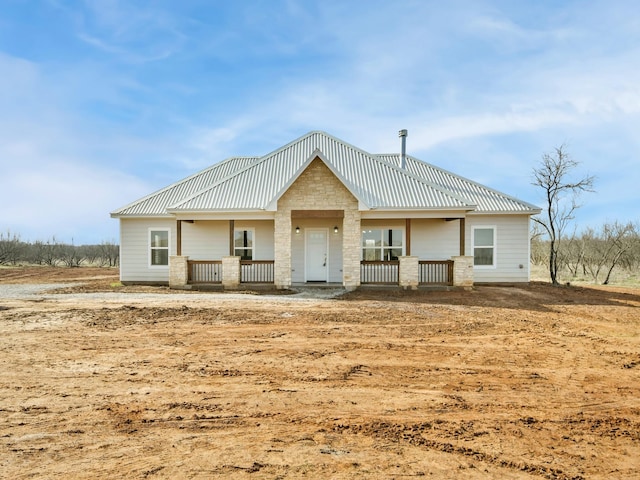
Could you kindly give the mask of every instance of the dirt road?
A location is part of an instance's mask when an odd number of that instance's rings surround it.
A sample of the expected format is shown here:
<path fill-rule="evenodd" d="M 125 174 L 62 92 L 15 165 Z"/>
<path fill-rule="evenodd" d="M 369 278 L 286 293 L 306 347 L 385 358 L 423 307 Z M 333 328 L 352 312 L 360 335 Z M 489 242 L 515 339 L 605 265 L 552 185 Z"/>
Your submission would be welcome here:
<path fill-rule="evenodd" d="M 640 477 L 640 289 L 556 287 L 540 284 L 524 288 L 480 287 L 470 291 L 387 292 L 364 290 L 331 300 L 292 295 L 258 295 L 211 293 L 173 293 L 161 288 L 115 286 L 117 272 L 97 269 L 19 271 L 0 269 L 0 285 L 64 282 L 66 294 L 35 293 L 0 297 L 0 474 L 6 478 L 429 478 L 509 479 L 634 478 Z"/>

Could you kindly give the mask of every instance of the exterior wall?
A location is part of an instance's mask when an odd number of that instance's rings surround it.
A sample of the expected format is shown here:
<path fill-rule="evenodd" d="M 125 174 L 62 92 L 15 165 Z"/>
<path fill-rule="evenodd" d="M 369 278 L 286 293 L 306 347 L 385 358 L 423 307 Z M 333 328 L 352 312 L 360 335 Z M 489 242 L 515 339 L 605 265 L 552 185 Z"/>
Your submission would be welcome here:
<path fill-rule="evenodd" d="M 198 220 L 193 223 L 182 222 L 182 254 L 188 256 L 192 260 L 219 260 L 230 254 L 229 245 L 229 220 L 214 221 L 204 220 Z M 255 235 L 254 260 L 274 260 L 274 222 L 269 220 L 243 220 L 235 222 L 234 228 L 239 229 L 254 229 Z"/>
<path fill-rule="evenodd" d="M 360 214 L 358 210 L 358 202 L 321 160 L 315 159 L 278 201 L 275 223 L 275 237 L 277 241 L 275 249 L 275 266 L 276 286 L 280 288 L 290 287 L 293 273 L 297 279 L 304 278 L 304 271 L 300 272 L 300 246 L 298 237 L 304 242 L 303 232 L 298 236 L 292 232 L 296 225 L 292 224 L 291 210 L 344 210 L 344 221 L 339 224 L 342 240 L 342 273 L 340 279 L 346 287 L 351 288 L 360 285 L 360 254 L 359 250 L 360 240 Z M 330 243 L 329 250 L 330 255 L 335 255 L 335 250 Z M 292 252 L 297 262 L 295 268 L 292 260 Z M 336 262 L 336 258 L 329 258 L 330 263 Z M 297 225 L 302 227 L 298 221 L 303 219 L 295 219 Z M 333 236 L 331 223 L 329 235 Z M 295 244 L 295 253 L 291 248 Z M 302 257 L 304 263 L 304 251 Z"/>
<path fill-rule="evenodd" d="M 172 219 L 132 219 L 120 218 L 120 281 L 125 282 L 148 282 L 169 283 L 169 266 L 158 266 L 150 267 L 149 262 L 149 228 L 169 229 L 169 255 L 176 255 L 176 221 Z"/>
<path fill-rule="evenodd" d="M 460 225 L 458 220 L 451 221 L 447 221 L 443 219 L 411 219 L 411 254 L 416 256 L 423 260 L 447 260 L 460 253 L 459 238 Z"/>
<path fill-rule="evenodd" d="M 188 256 L 190 260 L 219 260 L 224 256 L 229 255 L 229 221 L 225 220 L 221 221 L 198 221 L 192 223 L 182 222 L 182 255 Z"/>
<path fill-rule="evenodd" d="M 468 215 L 466 222 L 466 254 L 473 257 L 472 230 L 474 226 L 496 226 L 495 248 L 496 262 L 496 267 L 474 267 L 474 283 L 507 282 L 528 282 L 530 278 L 530 246 L 529 215 Z"/>

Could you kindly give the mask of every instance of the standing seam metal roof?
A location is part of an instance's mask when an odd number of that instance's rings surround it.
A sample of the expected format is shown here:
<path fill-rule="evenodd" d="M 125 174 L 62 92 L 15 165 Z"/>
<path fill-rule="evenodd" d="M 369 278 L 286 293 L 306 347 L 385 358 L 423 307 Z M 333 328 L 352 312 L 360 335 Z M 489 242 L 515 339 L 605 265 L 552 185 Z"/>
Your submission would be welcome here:
<path fill-rule="evenodd" d="M 522 213 L 537 213 L 539 208 L 407 155 L 406 169 L 400 169 L 400 154 L 373 155 L 323 132 L 311 132 L 262 157 L 233 157 L 184 179 L 113 212 L 111 216 L 161 216 L 181 211 L 260 210 L 269 208 L 316 156 L 320 157 L 354 195 L 370 208 L 387 209 L 461 209 L 479 212 Z"/>
<path fill-rule="evenodd" d="M 371 208 L 474 208 L 462 198 L 426 181 L 418 178 L 378 158 L 341 141 L 323 132 L 312 132 L 266 156 L 234 175 L 188 198 L 169 207 L 170 211 L 190 211 L 240 209 L 266 209 L 292 178 L 297 176 L 317 154 L 345 182 L 345 186 Z"/>

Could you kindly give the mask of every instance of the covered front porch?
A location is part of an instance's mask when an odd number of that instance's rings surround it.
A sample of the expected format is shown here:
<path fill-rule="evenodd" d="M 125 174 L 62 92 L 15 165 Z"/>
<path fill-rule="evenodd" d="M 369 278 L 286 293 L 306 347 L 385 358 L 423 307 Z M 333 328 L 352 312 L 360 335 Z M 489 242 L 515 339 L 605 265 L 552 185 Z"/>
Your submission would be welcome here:
<path fill-rule="evenodd" d="M 175 288 L 190 288 L 206 286 L 234 289 L 263 285 L 284 289 L 296 286 L 340 285 L 349 290 L 364 285 L 381 285 L 414 288 L 425 286 L 471 286 L 473 282 L 473 259 L 464 255 L 451 255 L 445 258 L 443 252 L 436 252 L 440 258 L 425 257 L 434 246 L 428 248 L 423 245 L 442 243 L 442 229 L 450 231 L 454 222 L 444 218 L 430 220 L 394 219 L 381 220 L 351 219 L 347 223 L 343 210 L 293 210 L 285 219 L 227 220 L 177 220 L 177 242 L 176 255 L 170 257 L 170 287 Z M 459 236 L 454 253 L 464 253 L 464 218 L 457 220 Z M 215 247 L 206 252 L 201 246 L 204 240 Z M 431 238 L 425 237 L 425 231 L 435 232 Z M 413 244 L 417 251 L 412 255 Z"/>

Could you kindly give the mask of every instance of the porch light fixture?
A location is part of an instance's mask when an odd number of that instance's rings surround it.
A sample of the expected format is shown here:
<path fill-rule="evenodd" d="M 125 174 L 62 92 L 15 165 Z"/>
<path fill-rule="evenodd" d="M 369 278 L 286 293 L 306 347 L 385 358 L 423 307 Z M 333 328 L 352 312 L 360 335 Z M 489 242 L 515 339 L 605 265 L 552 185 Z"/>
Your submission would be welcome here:
<path fill-rule="evenodd" d="M 333 228 L 334 234 L 337 234 L 339 231 L 338 226 L 334 226 L 334 230 Z"/>
<path fill-rule="evenodd" d="M 300 227 L 298 226 L 296 226 L 295 231 L 296 234 L 300 234 Z"/>

